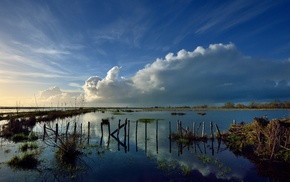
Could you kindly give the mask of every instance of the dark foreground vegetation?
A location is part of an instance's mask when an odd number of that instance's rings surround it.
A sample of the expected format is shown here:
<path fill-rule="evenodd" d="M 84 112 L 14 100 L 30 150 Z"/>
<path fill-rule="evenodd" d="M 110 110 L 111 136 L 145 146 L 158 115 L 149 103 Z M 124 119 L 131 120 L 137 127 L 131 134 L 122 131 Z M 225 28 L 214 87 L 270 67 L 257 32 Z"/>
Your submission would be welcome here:
<path fill-rule="evenodd" d="M 27 136 L 30 132 L 33 127 L 36 123 L 37 122 L 41 122 L 52 121 L 56 119 L 66 118 L 67 117 L 71 117 L 82 114 L 90 112 L 97 111 L 93 108 L 78 108 L 80 109 L 72 110 L 58 110 L 40 111 L 24 112 L 16 113 L 12 113 L 4 117 L 0 118 L 1 119 L 8 120 L 8 123 L 2 126 L 1 132 L 0 135 L 4 137 L 11 137 L 16 134 L 20 134 L 21 133 Z"/>
<path fill-rule="evenodd" d="M 277 162 L 290 163 L 290 119 L 274 119 L 270 121 L 264 118 L 255 118 L 253 123 L 245 124 L 243 123 L 239 124 L 231 125 L 229 132 L 229 136 L 225 140 L 226 144 L 235 154 L 239 155 L 243 155 L 253 160 L 264 161 L 273 161 Z"/>

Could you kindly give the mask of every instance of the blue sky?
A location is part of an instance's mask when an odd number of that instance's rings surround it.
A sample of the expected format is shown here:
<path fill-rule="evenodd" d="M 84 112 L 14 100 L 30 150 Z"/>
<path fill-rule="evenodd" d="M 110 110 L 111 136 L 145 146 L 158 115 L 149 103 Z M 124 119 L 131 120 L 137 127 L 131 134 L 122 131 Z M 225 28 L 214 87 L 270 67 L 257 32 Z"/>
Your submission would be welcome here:
<path fill-rule="evenodd" d="M 18 103 L 24 106 L 35 106 L 35 100 L 41 105 L 49 106 L 59 104 L 72 105 L 77 99 L 80 104 L 84 99 L 86 105 L 103 106 L 143 106 L 162 105 L 160 106 L 211 104 L 223 103 L 228 101 L 237 102 L 284 100 L 290 100 L 290 18 L 290 1 L 193 1 L 189 0 L 139 1 L 103 1 L 93 0 L 75 1 L 55 0 L 47 1 L 17 0 L 13 1 L 1 0 L 0 8 L 0 105 L 14 105 Z"/>

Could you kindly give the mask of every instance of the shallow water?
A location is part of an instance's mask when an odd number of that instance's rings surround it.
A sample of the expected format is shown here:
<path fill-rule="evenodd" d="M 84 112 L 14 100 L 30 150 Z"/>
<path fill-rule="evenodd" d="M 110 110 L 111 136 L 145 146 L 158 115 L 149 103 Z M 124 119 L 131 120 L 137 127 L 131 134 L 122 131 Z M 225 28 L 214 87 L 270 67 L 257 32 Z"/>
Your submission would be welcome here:
<path fill-rule="evenodd" d="M 271 176 L 259 176 L 255 165 L 245 158 L 236 156 L 221 143 L 216 140 L 205 143 L 201 142 L 188 145 L 179 145 L 175 142 L 169 140 L 169 126 L 174 133 L 177 127 L 177 120 L 181 121 L 183 127 L 188 126 L 191 131 L 194 123 L 198 126 L 203 120 L 205 123 L 205 133 L 210 136 L 209 122 L 211 121 L 219 126 L 221 131 L 227 130 L 234 119 L 237 122 L 252 122 L 254 117 L 282 118 L 290 116 L 289 110 L 268 110 L 260 111 L 206 111 L 206 115 L 202 116 L 193 111 L 184 112 L 186 115 L 171 115 L 171 112 L 140 112 L 122 113 L 122 115 L 115 115 L 111 112 L 100 113 L 102 112 L 89 113 L 79 116 L 51 122 L 50 126 L 54 128 L 56 123 L 58 123 L 60 132 L 65 133 L 66 127 L 68 122 L 70 123 L 69 132 L 73 132 L 75 122 L 77 125 L 77 131 L 80 132 L 80 126 L 82 123 L 82 133 L 87 136 L 88 126 L 88 122 L 90 122 L 90 137 L 89 141 L 84 137 L 85 142 L 89 142 L 90 146 L 85 149 L 83 154 L 78 162 L 78 170 L 67 171 L 64 167 L 57 164 L 54 153 L 55 147 L 48 147 L 40 138 L 38 141 L 39 146 L 43 146 L 42 152 L 39 157 L 42 161 L 37 170 L 27 171 L 11 169 L 4 163 L 15 155 L 21 155 L 18 151 L 18 145 L 1 139 L 0 156 L 1 167 L 0 170 L 0 181 L 66 181 L 70 180 L 81 181 L 194 181 L 275 181 Z M 121 120 L 121 124 L 124 123 L 125 119 L 130 120 L 130 129 L 128 122 L 125 139 L 125 132 L 123 128 L 120 130 L 119 137 L 120 141 L 126 146 L 124 148 L 116 139 L 109 135 L 107 126 L 103 126 L 103 136 L 101 130 L 101 120 L 105 118 L 110 118 L 110 124 L 111 132 L 118 128 L 118 121 Z M 157 126 L 156 121 L 147 125 L 147 136 L 145 133 L 146 124 L 136 121 L 141 118 L 158 118 L 158 130 L 156 130 Z M 44 123 L 38 123 L 33 130 L 42 136 L 43 127 Z M 11 152 L 6 152 L 8 148 Z"/>

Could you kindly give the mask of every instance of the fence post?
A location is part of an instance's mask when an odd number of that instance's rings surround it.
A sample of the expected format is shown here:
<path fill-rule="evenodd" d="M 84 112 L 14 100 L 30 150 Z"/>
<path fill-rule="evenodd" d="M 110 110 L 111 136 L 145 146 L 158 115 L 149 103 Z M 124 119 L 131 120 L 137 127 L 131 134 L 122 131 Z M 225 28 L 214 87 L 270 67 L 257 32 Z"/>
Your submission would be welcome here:
<path fill-rule="evenodd" d="M 55 136 L 55 144 L 57 142 L 58 132 L 58 123 L 56 123 L 56 127 Z"/>
<path fill-rule="evenodd" d="M 43 142 L 45 140 L 46 130 L 46 124 L 44 124 L 43 131 Z"/>
<path fill-rule="evenodd" d="M 194 121 L 193 124 L 193 132 L 192 130 L 193 134 L 194 138 L 196 135 L 196 131 L 195 127 L 196 125 Z"/>
<path fill-rule="evenodd" d="M 128 120 L 128 140 L 127 144 L 128 148 L 128 151 L 130 151 L 130 140 L 129 142 L 130 134 L 130 120 Z"/>
<path fill-rule="evenodd" d="M 217 135 L 217 137 L 220 139 L 221 138 L 221 134 L 217 124 L 215 124 L 217 132 L 218 137 Z"/>
<path fill-rule="evenodd" d="M 135 136 L 136 150 L 137 152 L 138 150 L 137 140 L 138 130 L 138 119 L 136 122 L 136 127 Z"/>
<path fill-rule="evenodd" d="M 68 121 L 66 129 L 66 140 L 68 140 L 68 137 L 67 136 L 70 123 Z"/>
<path fill-rule="evenodd" d="M 76 128 L 77 126 L 75 121 L 74 130 L 74 135 L 76 135 Z"/>
<path fill-rule="evenodd" d="M 89 145 L 90 132 L 90 122 L 88 122 L 88 143 Z"/>
<path fill-rule="evenodd" d="M 158 154 L 158 120 L 156 120 L 156 151 Z"/>
<path fill-rule="evenodd" d="M 205 122 L 203 120 L 202 125 L 202 137 L 206 136 L 205 135 Z"/>
<path fill-rule="evenodd" d="M 210 138 L 213 139 L 214 138 L 213 131 L 213 125 L 211 120 L 210 123 L 210 134 L 211 132 Z"/>
<path fill-rule="evenodd" d="M 145 153 L 147 153 L 147 122 L 145 122 Z"/>

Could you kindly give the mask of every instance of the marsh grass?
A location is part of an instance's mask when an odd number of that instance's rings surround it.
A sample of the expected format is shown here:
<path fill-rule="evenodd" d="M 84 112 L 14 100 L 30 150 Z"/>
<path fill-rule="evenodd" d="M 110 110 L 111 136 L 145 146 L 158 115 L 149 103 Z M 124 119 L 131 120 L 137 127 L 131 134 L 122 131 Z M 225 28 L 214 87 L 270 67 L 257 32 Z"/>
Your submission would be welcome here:
<path fill-rule="evenodd" d="M 56 157 L 61 163 L 68 164 L 75 164 L 77 158 L 82 154 L 81 149 L 82 148 L 80 144 L 79 143 L 78 136 L 74 134 L 75 135 L 71 135 L 64 140 L 60 140 L 60 145 L 57 146 Z"/>
<path fill-rule="evenodd" d="M 19 142 L 28 140 L 28 136 L 23 133 L 17 133 L 19 134 L 14 134 L 11 139 L 12 139 L 13 142 Z"/>
<path fill-rule="evenodd" d="M 16 169 L 35 169 L 39 163 L 39 159 L 38 161 L 37 157 L 39 153 L 36 151 L 32 151 L 34 152 L 24 153 L 20 158 L 19 156 L 15 156 L 13 157 L 7 162 L 8 166 L 9 166 Z"/>
<path fill-rule="evenodd" d="M 38 145 L 36 143 L 32 142 L 28 143 L 24 143 L 24 144 L 19 146 L 19 150 L 22 152 L 26 152 L 28 150 L 33 150 L 38 148 Z"/>

